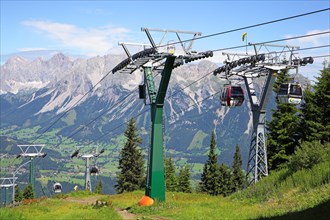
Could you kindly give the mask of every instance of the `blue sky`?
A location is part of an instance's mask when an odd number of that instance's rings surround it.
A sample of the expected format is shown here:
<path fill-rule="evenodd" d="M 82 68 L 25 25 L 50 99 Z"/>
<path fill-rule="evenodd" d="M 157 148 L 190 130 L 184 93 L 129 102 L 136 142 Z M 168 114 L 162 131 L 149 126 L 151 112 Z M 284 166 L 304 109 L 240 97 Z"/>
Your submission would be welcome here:
<path fill-rule="evenodd" d="M 330 1 L 326 0 L 284 1 L 175 1 L 14 1 L 7 1 L 1 0 L 1 55 L 2 63 L 9 57 L 18 53 L 22 54 L 33 51 L 38 55 L 44 52 L 62 52 L 67 55 L 76 56 L 95 56 L 122 52 L 122 48 L 117 45 L 118 41 L 131 42 L 141 42 L 148 43 L 145 33 L 140 31 L 141 27 L 185 30 L 202 32 L 202 35 L 206 35 L 295 15 L 330 7 Z M 241 37 L 244 32 L 248 33 L 248 42 L 259 42 L 285 38 L 289 36 L 295 36 L 326 31 L 330 30 L 330 11 L 324 12 L 277 23 L 199 40 L 194 43 L 194 49 L 198 51 L 211 50 L 234 46 L 242 45 Z M 306 47 L 330 44 L 330 38 L 328 34 L 320 36 L 280 43 Z M 320 50 L 304 51 L 305 55 L 324 55 L 329 54 L 329 48 L 319 49 Z M 178 40 L 173 37 L 165 40 Z M 182 38 L 190 39 L 190 35 Z M 161 37 L 155 34 L 156 39 Z"/>

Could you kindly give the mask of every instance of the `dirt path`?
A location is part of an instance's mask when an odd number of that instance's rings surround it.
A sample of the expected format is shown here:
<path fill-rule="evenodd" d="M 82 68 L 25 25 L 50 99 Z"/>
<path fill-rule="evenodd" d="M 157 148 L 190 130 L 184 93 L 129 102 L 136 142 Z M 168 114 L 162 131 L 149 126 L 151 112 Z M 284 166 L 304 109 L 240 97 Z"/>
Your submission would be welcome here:
<path fill-rule="evenodd" d="M 85 205 L 88 205 L 95 204 L 97 200 L 105 196 L 92 196 L 94 197 L 82 198 L 78 198 L 70 197 L 65 199 L 66 201 L 78 203 Z M 139 219 L 139 216 L 135 214 L 131 213 L 124 209 L 116 208 L 117 213 L 120 215 L 123 220 L 135 220 Z"/>
<path fill-rule="evenodd" d="M 104 197 L 103 195 L 100 195 L 91 197 L 83 198 L 79 198 L 69 197 L 65 199 L 66 201 L 78 203 L 85 205 L 90 205 L 95 204 L 97 200 L 99 200 L 103 197 Z M 120 215 L 123 220 L 135 220 L 142 219 L 142 216 L 140 215 L 134 214 L 129 212 L 125 209 L 116 208 L 117 213 Z M 159 217 L 147 217 L 154 220 L 168 220 L 167 218 Z"/>
<path fill-rule="evenodd" d="M 118 214 L 122 217 L 123 220 L 136 220 L 140 218 L 135 214 L 131 213 L 130 213 L 126 210 L 125 209 L 121 209 L 117 208 L 116 210 Z"/>
<path fill-rule="evenodd" d="M 138 215 L 131 213 L 124 209 L 118 209 L 120 208 L 116 209 L 117 213 L 121 216 L 123 220 L 137 220 L 142 219 L 144 218 L 140 215 Z M 148 216 L 148 219 L 157 220 L 169 220 L 169 219 L 161 217 L 155 217 L 157 216 L 151 217 Z"/>

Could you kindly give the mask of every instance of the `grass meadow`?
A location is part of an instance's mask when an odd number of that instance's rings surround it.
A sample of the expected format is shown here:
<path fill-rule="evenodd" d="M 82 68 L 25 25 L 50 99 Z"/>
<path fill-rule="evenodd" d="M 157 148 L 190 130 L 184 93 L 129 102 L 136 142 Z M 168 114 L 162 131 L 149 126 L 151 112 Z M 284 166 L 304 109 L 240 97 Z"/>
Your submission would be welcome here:
<path fill-rule="evenodd" d="M 8 220 L 23 219 L 31 220 L 58 219 L 62 220 L 77 219 L 87 220 L 90 219 L 122 219 L 117 210 L 126 210 L 134 216 L 134 219 L 161 219 L 186 220 L 199 219 L 203 220 L 232 219 L 324 219 L 330 215 L 330 161 L 315 165 L 312 169 L 301 170 L 291 174 L 287 168 L 274 172 L 269 176 L 264 178 L 255 185 L 249 187 L 241 192 L 237 192 L 227 197 L 217 196 L 213 196 L 197 193 L 192 193 L 166 192 L 166 202 L 161 203 L 156 201 L 154 205 L 149 207 L 141 207 L 137 205 L 138 202 L 145 193 L 142 191 L 112 195 L 99 195 L 86 191 L 78 191 L 63 195 L 58 195 L 52 198 L 45 198 L 36 200 L 30 203 L 28 202 L 14 208 L 0 208 L 0 219 Z M 99 207 L 95 205 L 95 199 L 107 202 L 107 206 Z"/>

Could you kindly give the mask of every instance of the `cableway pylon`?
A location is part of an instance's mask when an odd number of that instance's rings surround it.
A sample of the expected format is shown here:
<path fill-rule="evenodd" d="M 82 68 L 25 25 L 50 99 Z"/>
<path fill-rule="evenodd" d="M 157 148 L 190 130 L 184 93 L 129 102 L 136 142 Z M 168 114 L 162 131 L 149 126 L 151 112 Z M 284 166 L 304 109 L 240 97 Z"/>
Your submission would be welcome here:
<path fill-rule="evenodd" d="M 13 187 L 13 192 L 15 187 L 16 186 L 15 181 L 17 178 L 17 177 L 8 178 L 4 177 L 6 178 L 0 178 L 0 189 L 3 188 L 5 189 L 5 194 L 4 199 L 5 197 L 4 205 L 7 206 L 9 202 L 9 195 L 8 191 L 10 187 Z"/>
<path fill-rule="evenodd" d="M 144 80 L 143 84 L 139 86 L 139 96 L 146 102 L 146 92 L 148 93 L 149 99 L 148 103 L 151 107 L 151 117 L 152 127 L 149 151 L 145 195 L 150 197 L 159 201 L 165 201 L 164 157 L 163 128 L 163 109 L 168 86 L 173 69 L 186 63 L 213 56 L 213 51 L 200 52 L 192 51 L 193 42 L 196 37 L 201 35 L 201 32 L 196 32 L 176 30 L 153 29 L 149 28 L 141 28 L 141 31 L 145 32 L 150 43 L 150 48 L 147 48 L 133 55 L 128 52 L 124 42 L 122 45 L 128 58 L 117 65 L 112 71 L 114 73 L 127 73 L 131 74 L 138 69 L 142 69 L 144 73 Z M 168 33 L 174 33 L 179 41 L 182 49 L 176 50 L 174 44 L 167 43 L 163 44 Z M 156 44 L 150 32 L 163 32 L 164 33 L 159 44 Z M 187 46 L 181 40 L 180 34 L 186 34 L 193 35 L 193 38 Z M 161 74 L 161 79 L 158 85 L 155 85 L 154 76 L 159 73 Z"/>
<path fill-rule="evenodd" d="M 80 158 L 86 161 L 85 170 L 85 190 L 93 191 L 92 190 L 91 177 L 91 173 L 93 173 L 96 168 L 98 173 L 98 169 L 95 167 L 91 167 L 90 164 L 90 159 L 92 158 L 96 158 L 105 151 L 104 150 L 103 148 L 100 152 L 95 152 L 82 154 L 78 151 L 80 151 L 80 149 L 78 149 L 71 155 L 71 159 L 75 157 Z"/>
<path fill-rule="evenodd" d="M 30 161 L 29 174 L 29 182 L 32 186 L 33 192 L 35 189 L 35 167 L 34 158 L 37 157 L 41 157 L 43 158 L 47 156 L 47 153 L 42 152 L 45 145 L 43 144 L 31 144 L 29 145 L 17 145 L 17 147 L 19 147 L 21 151 L 21 152 L 18 156 L 17 154 L 17 158 L 22 157 L 28 157 Z"/>
<path fill-rule="evenodd" d="M 295 46 L 289 46 L 258 44 L 249 43 L 250 46 L 254 46 L 255 55 L 227 53 L 222 53 L 228 56 L 224 66 L 218 68 L 214 71 L 214 75 L 220 74 L 224 74 L 227 79 L 233 76 L 241 76 L 244 80 L 252 112 L 253 129 L 250 144 L 247 167 L 247 178 L 249 184 L 258 182 L 262 176 L 268 176 L 267 150 L 266 133 L 265 134 L 266 125 L 265 127 L 266 108 L 270 95 L 276 79 L 276 75 L 282 70 L 287 69 L 298 69 L 298 67 L 313 63 L 313 59 L 310 57 L 306 57 L 302 59 L 298 58 L 295 50 L 300 48 Z M 265 76 L 265 81 L 258 96 L 254 87 L 253 79 Z M 273 52 L 269 50 L 269 47 L 281 47 L 284 49 L 279 52 Z M 262 47 L 266 48 L 267 53 L 259 53 Z M 287 51 L 284 50 L 289 48 L 289 56 L 286 58 Z M 240 59 L 234 60 L 237 56 Z"/>

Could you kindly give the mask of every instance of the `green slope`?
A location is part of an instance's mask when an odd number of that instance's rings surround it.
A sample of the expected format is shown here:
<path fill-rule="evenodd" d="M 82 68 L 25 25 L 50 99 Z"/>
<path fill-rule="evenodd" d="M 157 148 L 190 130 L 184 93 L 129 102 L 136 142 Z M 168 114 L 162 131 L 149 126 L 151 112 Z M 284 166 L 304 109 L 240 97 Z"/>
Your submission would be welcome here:
<path fill-rule="evenodd" d="M 211 196 L 204 194 L 192 193 L 192 194 L 172 192 L 168 192 L 165 204 L 156 202 L 152 207 L 140 207 L 136 204 L 144 194 L 142 191 L 113 195 L 96 195 L 84 191 L 76 192 L 57 198 L 46 199 L 14 208 L 0 208 L 0 219 L 122 219 L 123 216 L 118 214 L 119 210 L 128 210 L 131 219 L 176 219 L 180 220 L 201 219 L 205 220 L 228 219 L 295 219 L 299 217 L 299 219 L 326 219 L 330 214 L 330 161 L 316 165 L 311 169 L 290 173 L 285 169 L 273 173 L 255 185 L 248 188 L 242 192 L 238 192 L 228 197 L 215 196 Z M 94 208 L 95 201 L 100 199 L 108 202 L 109 206 L 100 208 Z"/>

